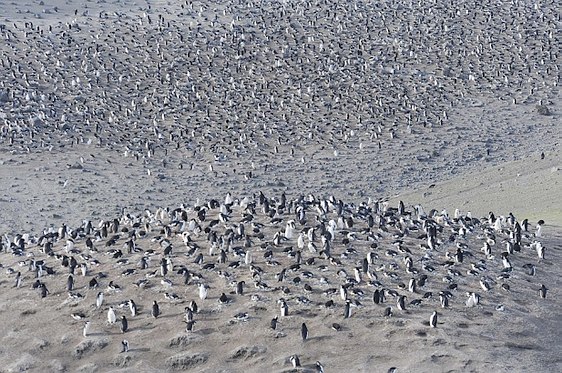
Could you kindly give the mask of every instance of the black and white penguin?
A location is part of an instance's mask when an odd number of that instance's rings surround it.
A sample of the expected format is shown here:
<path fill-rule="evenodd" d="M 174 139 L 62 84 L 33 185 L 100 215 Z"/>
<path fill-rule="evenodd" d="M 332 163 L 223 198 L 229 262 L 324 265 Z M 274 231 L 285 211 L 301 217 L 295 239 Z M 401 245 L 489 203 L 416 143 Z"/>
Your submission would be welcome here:
<path fill-rule="evenodd" d="M 160 309 L 158 304 L 156 300 L 153 301 L 152 309 L 151 313 L 152 317 L 157 318 L 160 314 Z"/>
<path fill-rule="evenodd" d="M 351 317 L 351 302 L 348 300 L 345 305 L 344 310 L 344 318 L 346 318 L 346 319 Z"/>
<path fill-rule="evenodd" d="M 282 317 L 284 317 L 288 316 L 289 310 L 288 311 L 288 306 L 285 300 L 280 300 L 281 305 L 280 309 L 280 313 Z"/>
<path fill-rule="evenodd" d="M 377 288 L 374 292 L 373 297 L 373 302 L 374 304 L 378 304 L 381 303 L 380 294 L 380 292 Z"/>
<path fill-rule="evenodd" d="M 83 329 L 83 336 L 86 337 L 88 336 L 90 329 L 91 322 L 90 321 L 86 321 L 84 324 Z"/>
<path fill-rule="evenodd" d="M 190 307 L 185 307 L 185 312 L 184 317 L 186 322 L 193 321 L 193 313 Z"/>
<path fill-rule="evenodd" d="M 66 285 L 67 291 L 72 291 L 74 287 L 74 279 L 72 275 L 69 275 L 67 279 L 67 287 Z M 99 309 L 99 306 L 98 307 Z"/>
<path fill-rule="evenodd" d="M 541 283 L 541 286 L 539 290 L 539 294 L 541 298 L 545 299 L 546 298 L 547 290 L 548 290 L 543 283 L 542 285 Z"/>
<path fill-rule="evenodd" d="M 236 294 L 239 295 L 243 295 L 245 282 L 243 281 L 238 281 L 236 285 Z"/>
<path fill-rule="evenodd" d="M 123 315 L 121 319 L 121 323 L 120 328 L 121 332 L 124 333 L 128 331 L 128 322 L 125 315 Z"/>
<path fill-rule="evenodd" d="M 276 330 L 277 325 L 278 321 L 278 316 L 275 316 L 275 317 L 271 319 L 270 323 L 270 327 L 272 330 Z"/>
<path fill-rule="evenodd" d="M 430 317 L 430 320 L 429 325 L 433 328 L 435 328 L 437 325 L 437 315 L 438 315 L 436 311 L 434 311 Z"/>
<path fill-rule="evenodd" d="M 309 332 L 308 333 L 308 329 L 305 323 L 302 323 L 301 328 L 301 332 L 302 340 L 305 341 L 307 340 Z"/>
<path fill-rule="evenodd" d="M 132 317 L 135 317 L 137 314 L 137 307 L 135 303 L 131 298 L 128 302 L 129 307 L 131 314 Z"/>
<path fill-rule="evenodd" d="M 15 281 L 14 287 L 19 288 L 21 285 L 22 279 L 21 272 L 17 272 L 16 276 Z"/>
<path fill-rule="evenodd" d="M 224 304 L 229 303 L 230 301 L 229 299 L 224 292 L 223 292 L 219 298 L 219 303 Z"/>
<path fill-rule="evenodd" d="M 194 325 L 196 321 L 192 320 L 193 321 L 187 321 L 186 324 L 186 332 L 192 332 L 193 330 Z"/>
<path fill-rule="evenodd" d="M 406 296 L 400 295 L 397 301 L 397 308 L 402 311 L 405 311 L 406 309 L 405 302 Z"/>
<path fill-rule="evenodd" d="M 109 325 L 110 324 L 114 324 L 116 321 L 116 315 L 113 307 L 111 305 L 108 310 L 107 317 Z"/>
<path fill-rule="evenodd" d="M 449 305 L 448 297 L 445 294 L 441 293 L 439 295 L 440 303 L 442 308 L 447 308 Z"/>
<path fill-rule="evenodd" d="M 96 299 L 96 308 L 98 308 L 98 309 L 102 306 L 104 298 L 104 296 L 103 292 L 98 292 Z"/>
<path fill-rule="evenodd" d="M 45 284 L 41 282 L 40 291 L 41 298 L 45 298 L 49 293 L 49 292 Z"/>
<path fill-rule="evenodd" d="M 298 356 L 296 355 L 292 355 L 290 358 L 290 360 L 293 366 L 293 368 L 296 368 L 301 367 L 300 360 Z"/>
<path fill-rule="evenodd" d="M 128 339 L 127 341 L 126 339 L 121 342 L 122 346 L 122 351 L 120 352 L 125 353 L 129 351 L 129 344 Z"/>

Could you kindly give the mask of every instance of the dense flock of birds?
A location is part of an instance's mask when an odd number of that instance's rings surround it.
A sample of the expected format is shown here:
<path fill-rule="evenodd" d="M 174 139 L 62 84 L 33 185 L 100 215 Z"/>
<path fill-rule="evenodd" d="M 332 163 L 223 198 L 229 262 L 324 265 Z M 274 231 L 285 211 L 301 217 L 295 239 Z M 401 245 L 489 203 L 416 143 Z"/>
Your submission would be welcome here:
<path fill-rule="evenodd" d="M 122 12 L 92 12 L 79 8 L 64 22 L 45 24 L 37 20 L 0 23 L 0 147 L 12 153 L 55 151 L 88 143 L 145 162 L 204 158 L 220 160 L 283 150 L 290 152 L 320 144 L 336 148 L 363 141 L 377 142 L 379 148 L 401 136 L 420 136 L 447 123 L 453 110 L 482 97 L 548 106 L 559 79 L 557 26 L 561 20 L 555 2 L 501 1 L 393 1 L 375 2 L 289 1 L 281 2 L 231 0 L 224 2 L 189 2 Z M 181 310 L 186 333 L 195 333 L 206 317 L 203 310 L 245 299 L 265 307 L 272 320 L 263 326 L 274 330 L 298 308 L 320 307 L 332 313 L 332 329 L 339 332 L 347 319 L 371 313 L 385 319 L 405 313 L 431 327 L 438 327 L 449 312 L 465 307 L 503 312 L 499 294 L 509 295 L 515 280 L 525 294 L 546 298 L 548 289 L 535 278 L 546 253 L 540 240 L 542 221 L 531 229 L 528 220 L 518 221 L 513 215 L 476 218 L 468 214 L 426 211 L 421 207 L 392 207 L 381 201 L 354 203 L 311 195 L 296 198 L 268 197 L 261 192 L 250 197 L 216 199 L 172 209 L 121 214 L 113 219 L 47 229 L 39 235 L 24 233 L 0 238 L 0 257 L 5 275 L 23 295 L 50 302 L 54 294 L 69 294 L 65 309 L 74 319 L 84 321 L 82 335 L 89 336 L 94 323 L 116 324 L 125 336 L 139 318 L 160 318 L 163 303 Z M 236 322 L 256 322 L 250 310 L 226 316 Z M 135 298 L 144 293 L 154 297 L 150 304 L 136 305 Z M 316 332 L 303 322 L 300 329 L 303 341 Z M 294 367 L 301 366 L 298 354 L 289 358 Z M 122 340 L 123 352 L 129 351 L 129 339 Z M 120 300 L 123 291 L 132 297 Z M 314 366 L 322 373 L 322 362 Z"/>
<path fill-rule="evenodd" d="M 519 221 L 512 215 L 476 218 L 457 210 L 452 217 L 445 211 L 426 211 L 419 205 L 407 209 L 401 201 L 397 209 L 381 201 L 346 203 L 333 197 L 325 199 L 310 195 L 291 200 L 284 196 L 268 197 L 261 193 L 240 199 L 227 194 L 223 201 L 213 200 L 195 205 L 146 211 L 138 216 L 127 214 L 95 224 L 86 220 L 81 226 L 46 229 L 41 235 L 20 234 L 2 239 L 1 261 L 6 264 L 4 274 L 23 295 L 49 302 L 53 294 L 69 294 L 62 308 L 75 319 L 84 321 L 83 335 L 87 337 L 93 322 L 116 324 L 124 335 L 140 319 L 159 318 L 162 304 L 169 305 L 168 312 L 182 314 L 186 333 L 194 333 L 205 324 L 205 312 L 217 306 L 249 301 L 266 309 L 271 316 L 271 323 L 259 322 L 250 309 L 231 315 L 227 307 L 218 309 L 225 321 L 257 323 L 256 327 L 276 329 L 283 319 L 297 314 L 295 310 L 322 308 L 330 312 L 331 326 L 337 333 L 350 317 L 389 318 L 406 314 L 429 327 L 441 327 L 440 318 L 466 307 L 480 309 L 482 313 L 502 312 L 506 306 L 496 303 L 501 293 L 509 297 L 512 284 L 517 281 L 517 296 L 538 301 L 547 297 L 547 287 L 534 280 L 547 251 L 541 242 L 542 220 L 532 230 L 527 220 Z M 306 340 L 312 331 L 302 322 L 301 337 Z M 153 298 L 150 304 L 137 305 L 135 298 Z M 123 352 L 129 351 L 129 339 L 123 339 Z M 298 355 L 290 359 L 297 367 Z M 124 291 L 132 298 L 121 299 Z"/>
<path fill-rule="evenodd" d="M 137 159 L 203 153 L 210 157 L 230 157 L 258 153 L 269 147 L 296 149 L 315 143 L 343 146 L 359 137 L 381 144 L 401 135 L 420 135 L 448 121 L 451 110 L 485 96 L 521 103 L 548 104 L 559 78 L 556 30 L 561 17 L 553 1 L 535 2 L 518 1 L 414 2 L 395 1 L 371 3 L 361 1 L 345 3 L 325 1 L 255 2 L 251 1 L 187 2 L 175 5 L 146 6 L 134 11 L 90 13 L 88 9 L 78 9 L 63 22 L 41 23 L 40 19 L 1 24 L 0 93 L 1 110 L 0 142 L 13 152 L 27 152 L 85 143 L 110 148 Z"/>

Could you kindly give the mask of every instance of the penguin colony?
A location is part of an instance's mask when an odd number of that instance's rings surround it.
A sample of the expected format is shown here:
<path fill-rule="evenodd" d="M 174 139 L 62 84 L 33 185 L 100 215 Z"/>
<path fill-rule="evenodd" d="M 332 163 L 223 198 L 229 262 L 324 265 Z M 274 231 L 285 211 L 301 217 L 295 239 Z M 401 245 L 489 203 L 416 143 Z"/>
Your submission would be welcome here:
<path fill-rule="evenodd" d="M 204 168 L 218 180 L 220 164 L 235 161 L 243 180 L 252 180 L 258 171 L 252 160 L 285 154 L 305 165 L 317 149 L 329 148 L 335 159 L 349 150 L 390 151 L 390 155 L 406 152 L 404 138 L 423 139 L 420 162 L 430 160 L 452 112 L 475 97 L 490 96 L 510 104 L 550 105 L 560 77 L 556 33 L 560 18 L 555 1 L 500 3 L 473 1 L 459 3 L 430 2 L 267 2 L 229 1 L 218 4 L 180 2 L 167 8 L 142 7 L 140 12 L 91 13 L 78 9 L 69 21 L 48 25 L 34 20 L 0 23 L 0 146 L 11 153 L 51 152 L 72 147 L 95 146 L 144 165 L 148 177 L 159 178 L 171 166 L 184 170 Z M 153 211 L 123 213 L 113 219 L 45 230 L 42 234 L 11 234 L 1 237 L 0 262 L 11 285 L 25 297 L 35 297 L 47 307 L 62 307 L 77 334 L 89 339 L 107 328 L 118 334 L 123 354 L 143 346 L 144 321 L 162 329 L 166 324 L 185 333 L 200 334 L 215 312 L 229 325 L 243 323 L 270 330 L 275 339 L 288 336 L 304 346 L 287 352 L 287 366 L 331 371 L 325 360 L 307 361 L 300 351 L 324 335 L 348 332 L 351 319 L 390 321 L 402 317 L 437 332 L 456 311 L 468 309 L 487 314 L 506 311 L 501 299 L 523 296 L 531 302 L 550 302 L 550 285 L 539 281 L 549 250 L 541 244 L 542 224 L 535 227 L 510 215 L 480 218 L 431 210 L 427 215 L 420 207 L 390 206 L 380 201 L 342 202 L 333 197 L 265 195 L 257 188 L 243 195 Z M 453 153 L 426 167 L 421 163 L 407 171 L 419 178 L 457 163 L 456 145 L 469 140 L 460 137 L 448 145 Z M 365 171 L 385 180 L 403 180 L 403 173 L 383 168 L 383 156 Z M 325 315 L 328 328 L 320 330 L 314 321 L 300 316 L 312 309 Z M 492 150 L 507 152 L 502 135 Z M 266 166 L 261 171 L 267 178 L 281 169 Z M 233 313 L 228 310 L 243 304 L 243 310 Z"/>
<path fill-rule="evenodd" d="M 555 36 L 559 17 L 555 1 L 537 3 L 517 2 L 508 8 L 499 3 L 475 1 L 447 4 L 438 1 L 420 2 L 344 3 L 325 1 L 297 2 L 252 2 L 233 0 L 212 6 L 187 2 L 164 8 L 141 7 L 141 11 L 91 14 L 86 10 L 76 11 L 69 21 L 46 25 L 40 21 L 6 22 L 1 25 L 0 102 L 3 107 L 0 140 L 14 152 L 33 152 L 88 143 L 119 152 L 125 156 L 145 162 L 165 159 L 164 154 L 204 154 L 200 158 L 229 159 L 251 152 L 292 150 L 298 157 L 304 145 L 328 145 L 338 154 L 338 147 L 358 149 L 372 143 L 372 150 L 410 136 L 430 136 L 431 129 L 449 123 L 449 113 L 466 99 L 491 92 L 495 98 L 522 103 L 549 104 L 560 74 Z M 177 163 L 189 168 L 189 161 L 180 157 Z M 247 168 L 244 176 L 251 178 L 252 170 Z"/>
<path fill-rule="evenodd" d="M 255 328 L 270 329 L 274 338 L 289 337 L 306 344 L 323 335 L 343 332 L 348 319 L 357 318 L 385 323 L 394 318 L 405 317 L 428 328 L 439 328 L 462 309 L 476 309 L 483 314 L 506 311 L 500 300 L 510 296 L 514 282 L 525 286 L 513 293 L 529 299 L 531 303 L 548 302 L 548 288 L 540 282 L 541 264 L 548 259 L 548 251 L 527 220 L 518 221 L 514 215 L 476 218 L 455 211 L 454 216 L 433 210 L 426 213 L 420 205 L 407 208 L 402 202 L 395 208 L 381 201 L 346 203 L 333 197 L 322 199 L 311 195 L 290 199 L 285 196 L 269 197 L 260 192 L 252 197 L 235 198 L 228 193 L 223 202 L 211 200 L 204 204 L 145 212 L 137 216 L 129 214 L 95 224 L 87 220 L 80 226 L 46 230 L 39 237 L 27 234 L 1 238 L 1 259 L 5 264 L 17 259 L 16 265 L 5 268 L 5 276 L 13 278 L 23 297 L 41 299 L 46 308 L 64 293 L 69 298 L 63 307 L 85 338 L 107 325 L 130 337 L 121 342 L 121 351 L 128 352 L 145 342 L 137 325 L 150 318 L 157 327 L 165 325 L 189 334 L 205 328 L 205 322 L 218 313 L 224 324 L 249 323 Z M 312 310 L 322 313 L 327 327 L 321 330 L 313 328 L 301 315 Z M 287 363 L 301 367 L 300 347 L 287 353 Z M 237 304 L 251 304 L 244 312 L 231 313 L 228 308 Z M 327 362 L 309 363 L 321 372 Z M 130 299 L 122 299 L 121 291 L 135 295 Z M 96 269 L 108 266 L 114 270 L 103 272 Z"/>

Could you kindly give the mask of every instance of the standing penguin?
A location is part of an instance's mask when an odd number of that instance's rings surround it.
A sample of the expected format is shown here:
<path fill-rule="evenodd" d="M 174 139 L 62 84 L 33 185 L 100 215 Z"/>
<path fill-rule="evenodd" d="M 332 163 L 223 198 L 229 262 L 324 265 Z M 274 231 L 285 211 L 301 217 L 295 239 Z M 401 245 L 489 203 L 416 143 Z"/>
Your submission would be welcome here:
<path fill-rule="evenodd" d="M 244 290 L 244 286 L 245 282 L 243 281 L 239 281 L 236 286 L 236 294 L 239 295 L 243 295 Z"/>
<path fill-rule="evenodd" d="M 40 290 L 41 298 L 45 298 L 49 292 L 45 284 L 43 282 L 40 286 Z"/>
<path fill-rule="evenodd" d="M 83 336 L 86 337 L 89 333 L 91 323 L 90 321 L 86 321 L 83 328 Z"/>
<path fill-rule="evenodd" d="M 107 315 L 109 325 L 110 324 L 114 324 L 116 321 L 116 315 L 114 310 L 112 306 L 110 306 Z"/>
<path fill-rule="evenodd" d="M 128 331 L 128 322 L 125 315 L 123 315 L 121 319 L 121 323 L 120 328 L 121 332 L 124 333 Z"/>
<path fill-rule="evenodd" d="M 207 286 L 203 284 L 199 284 L 199 297 L 201 300 L 205 300 L 208 295 L 208 288 Z"/>
<path fill-rule="evenodd" d="M 397 308 L 402 311 L 406 310 L 405 302 L 406 296 L 401 295 L 398 299 L 397 302 Z"/>
<path fill-rule="evenodd" d="M 296 368 L 301 366 L 299 357 L 296 355 L 292 355 L 290 358 L 290 360 L 293 366 L 293 368 Z"/>
<path fill-rule="evenodd" d="M 408 288 L 409 292 L 415 293 L 416 291 L 416 282 L 414 278 L 411 278 L 409 281 Z"/>
<path fill-rule="evenodd" d="M 122 346 L 122 351 L 120 352 L 125 353 L 129 351 L 129 344 L 128 339 L 127 341 L 126 339 L 121 342 Z"/>
<path fill-rule="evenodd" d="M 128 302 L 132 318 L 133 316 L 134 318 L 137 314 L 137 307 L 135 303 L 131 298 Z"/>
<path fill-rule="evenodd" d="M 185 313 L 184 317 L 186 322 L 193 321 L 193 313 L 190 307 L 185 307 Z"/>
<path fill-rule="evenodd" d="M 285 300 L 281 300 L 281 309 L 280 307 L 281 316 L 284 317 L 288 316 L 288 306 Z"/>
<path fill-rule="evenodd" d="M 435 328 L 437 324 L 437 313 L 438 312 L 434 311 L 431 316 L 430 319 L 429 325 L 433 328 Z"/>
<path fill-rule="evenodd" d="M 546 298 L 546 294 L 548 289 L 546 288 L 544 284 L 541 284 L 541 288 L 539 289 L 539 293 L 540 297 L 544 299 Z"/>
<path fill-rule="evenodd" d="M 186 322 L 186 332 L 190 332 L 193 331 L 193 327 L 195 323 L 195 321 L 191 320 L 193 321 L 190 321 Z"/>
<path fill-rule="evenodd" d="M 302 340 L 305 341 L 307 340 L 308 336 L 308 329 L 305 323 L 302 323 L 301 328 L 301 332 Z"/>
<path fill-rule="evenodd" d="M 98 309 L 102 306 L 104 298 L 104 296 L 103 292 L 98 292 L 96 299 L 96 308 L 98 308 Z"/>
<path fill-rule="evenodd" d="M 348 300 L 345 305 L 344 312 L 344 318 L 348 318 L 351 317 L 351 302 Z"/>
<path fill-rule="evenodd" d="M 159 306 L 156 300 L 154 301 L 153 302 L 151 314 L 154 318 L 156 318 L 160 315 L 160 311 Z"/>
<path fill-rule="evenodd" d="M 72 275 L 69 275 L 67 279 L 67 291 L 72 291 L 74 286 L 74 279 Z M 99 309 L 99 306 L 98 307 Z"/>
<path fill-rule="evenodd" d="M 19 288 L 21 285 L 21 272 L 17 272 L 16 278 L 15 279 L 15 283 L 14 287 Z"/>
<path fill-rule="evenodd" d="M 440 303 L 442 308 L 447 308 L 449 306 L 449 302 L 448 297 L 444 294 L 439 294 Z"/>
<path fill-rule="evenodd" d="M 276 316 L 271 320 L 270 324 L 270 328 L 273 330 L 276 330 L 277 325 L 278 321 L 278 316 Z"/>

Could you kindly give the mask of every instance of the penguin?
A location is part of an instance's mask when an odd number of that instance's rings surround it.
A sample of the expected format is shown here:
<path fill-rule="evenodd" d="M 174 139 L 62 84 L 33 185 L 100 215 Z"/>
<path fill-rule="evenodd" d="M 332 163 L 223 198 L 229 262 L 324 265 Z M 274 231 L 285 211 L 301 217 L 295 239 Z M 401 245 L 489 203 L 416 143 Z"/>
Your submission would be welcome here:
<path fill-rule="evenodd" d="M 447 308 L 449 305 L 448 301 L 448 297 L 444 294 L 439 294 L 440 303 L 442 308 Z"/>
<path fill-rule="evenodd" d="M 416 292 L 416 282 L 414 278 L 411 278 L 409 281 L 408 288 L 409 292 L 414 293 Z"/>
<path fill-rule="evenodd" d="M 374 304 L 378 304 L 381 303 L 380 294 L 380 292 L 377 288 L 374 292 L 373 297 L 373 302 Z"/>
<path fill-rule="evenodd" d="M 300 361 L 298 356 L 296 355 L 292 355 L 290 358 L 290 360 L 293 366 L 293 368 L 301 367 Z"/>
<path fill-rule="evenodd" d="M 467 293 L 468 297 L 466 304 L 467 307 L 474 307 L 479 304 L 480 299 L 480 295 L 476 293 L 472 292 L 468 292 L 470 293 Z"/>
<path fill-rule="evenodd" d="M 195 321 L 191 320 L 193 321 L 190 321 L 186 322 L 186 332 L 191 332 L 193 331 L 193 327 L 195 323 Z"/>
<path fill-rule="evenodd" d="M 87 274 L 88 270 L 87 264 L 86 263 L 82 263 L 80 266 L 81 273 L 84 278 Z"/>
<path fill-rule="evenodd" d="M 193 313 L 198 313 L 198 306 L 196 302 L 192 300 L 189 305 L 189 307 Z"/>
<path fill-rule="evenodd" d="M 90 289 L 94 289 L 98 287 L 99 285 L 96 279 L 97 278 L 92 278 L 89 282 L 89 287 Z"/>
<path fill-rule="evenodd" d="M 199 284 L 199 297 L 201 300 L 205 300 L 207 298 L 208 294 L 208 288 L 207 286 L 203 284 Z"/>
<path fill-rule="evenodd" d="M 114 324 L 116 321 L 116 315 L 114 310 L 112 306 L 110 306 L 107 315 L 109 325 L 110 324 Z"/>
<path fill-rule="evenodd" d="M 16 276 L 15 281 L 14 287 L 19 288 L 21 285 L 22 275 L 21 277 L 21 272 L 17 272 Z"/>
<path fill-rule="evenodd" d="M 346 319 L 351 317 L 351 302 L 348 300 L 345 305 L 344 312 L 344 318 L 346 318 Z"/>
<path fill-rule="evenodd" d="M 309 332 L 308 333 L 308 329 L 305 323 L 302 323 L 301 328 L 301 335 L 303 342 L 307 340 Z"/>
<path fill-rule="evenodd" d="M 229 301 L 229 300 L 225 293 L 222 293 L 220 297 L 219 298 L 219 303 L 224 304 L 228 303 Z"/>
<path fill-rule="evenodd" d="M 541 298 L 545 299 L 546 298 L 546 294 L 548 289 L 546 288 L 544 284 L 541 284 L 541 286 L 539 290 L 539 294 Z"/>
<path fill-rule="evenodd" d="M 392 311 L 392 307 L 388 306 L 389 307 L 386 307 L 383 313 L 383 316 L 386 317 L 391 317 L 393 315 Z"/>
<path fill-rule="evenodd" d="M 96 299 L 96 308 L 98 308 L 98 309 L 102 306 L 104 298 L 104 296 L 103 292 L 98 292 Z"/>
<path fill-rule="evenodd" d="M 347 288 L 345 286 L 341 285 L 340 286 L 340 296 L 343 301 L 347 301 L 348 296 L 347 292 Z"/>
<path fill-rule="evenodd" d="M 315 365 L 316 371 L 318 373 L 324 373 L 324 368 L 320 361 L 316 361 Z"/>
<path fill-rule="evenodd" d="M 153 301 L 152 309 L 151 313 L 152 317 L 157 318 L 160 314 L 160 309 L 158 304 L 156 300 Z"/>
<path fill-rule="evenodd" d="M 435 310 L 430 317 L 430 320 L 429 325 L 433 328 L 435 328 L 437 325 L 437 313 Z"/>
<path fill-rule="evenodd" d="M 128 322 L 125 315 L 123 315 L 121 319 L 121 323 L 120 328 L 121 332 L 124 333 L 128 331 Z"/>
<path fill-rule="evenodd" d="M 49 293 L 49 292 L 45 284 L 42 283 L 40 287 L 40 292 L 41 298 L 45 298 Z"/>
<path fill-rule="evenodd" d="M 280 307 L 281 316 L 284 317 L 288 316 L 288 306 L 285 300 L 281 300 L 281 309 Z"/>
<path fill-rule="evenodd" d="M 272 330 L 276 330 L 277 325 L 278 321 L 278 316 L 275 316 L 270 322 L 270 327 Z"/>
<path fill-rule="evenodd" d="M 134 318 L 137 314 L 137 307 L 135 303 L 131 298 L 128 303 L 132 318 L 133 316 Z"/>
<path fill-rule="evenodd" d="M 83 331 L 83 336 L 86 337 L 88 336 L 90 328 L 91 323 L 90 321 L 86 321 L 84 324 Z"/>
<path fill-rule="evenodd" d="M 406 309 L 405 302 L 406 296 L 401 295 L 398 299 L 397 302 L 397 308 L 402 311 L 405 311 Z"/>
<path fill-rule="evenodd" d="M 481 288 L 485 291 L 489 291 L 491 288 L 487 281 L 486 282 L 485 278 L 481 278 L 480 283 Z"/>
<path fill-rule="evenodd" d="M 125 353 L 129 351 L 129 344 L 128 339 L 127 341 L 126 339 L 121 342 L 122 346 L 122 351 L 120 352 Z"/>
<path fill-rule="evenodd" d="M 186 322 L 193 321 L 193 313 L 190 307 L 185 307 L 185 313 L 184 317 Z"/>
<path fill-rule="evenodd" d="M 542 235 L 542 226 L 546 223 L 542 219 L 538 221 L 536 226 L 535 237 L 541 237 Z"/>
<path fill-rule="evenodd" d="M 74 283 L 74 279 L 72 275 L 69 275 L 67 279 L 67 291 L 72 291 L 73 289 Z M 99 305 L 96 307 L 99 308 Z"/>
<path fill-rule="evenodd" d="M 236 285 L 236 294 L 239 295 L 243 295 L 244 288 L 245 282 L 243 281 L 238 281 Z"/>

